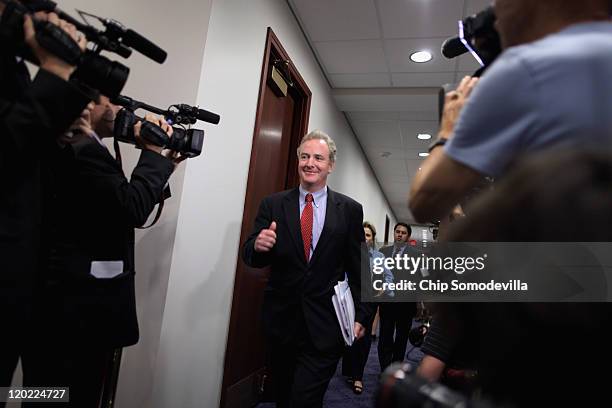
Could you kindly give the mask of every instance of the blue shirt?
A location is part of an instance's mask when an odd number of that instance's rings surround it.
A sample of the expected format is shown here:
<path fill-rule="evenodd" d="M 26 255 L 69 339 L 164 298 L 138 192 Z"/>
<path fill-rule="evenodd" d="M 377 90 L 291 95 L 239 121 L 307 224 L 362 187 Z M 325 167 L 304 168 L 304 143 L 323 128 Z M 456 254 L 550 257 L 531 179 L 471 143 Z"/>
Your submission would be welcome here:
<path fill-rule="evenodd" d="M 604 149 L 612 147 L 612 22 L 590 22 L 574 25 L 535 42 L 511 48 L 505 51 L 489 69 L 475 88 L 456 125 L 454 135 L 444 148 L 447 155 L 457 161 L 484 174 L 496 177 L 506 172 L 512 161 L 522 154 L 552 148 L 585 148 Z"/>
<path fill-rule="evenodd" d="M 327 200 L 327 185 L 324 188 L 316 192 L 312 193 L 313 197 L 313 220 L 312 241 L 309 259 L 311 258 L 322 232 L 325 221 Z M 300 220 L 303 211 L 306 205 L 305 199 L 308 192 L 303 189 L 301 185 L 299 186 Z"/>
<path fill-rule="evenodd" d="M 376 275 L 373 274 L 373 266 L 374 259 L 379 258 L 385 258 L 384 254 L 377 250 L 369 246 L 370 267 L 371 275 L 371 280 L 374 281 Z M 383 281 L 386 283 L 394 283 L 394 278 L 393 274 L 388 268 L 383 265 L 384 270 L 383 271 Z M 386 289 L 385 291 L 388 296 L 394 297 L 394 291 Z"/>

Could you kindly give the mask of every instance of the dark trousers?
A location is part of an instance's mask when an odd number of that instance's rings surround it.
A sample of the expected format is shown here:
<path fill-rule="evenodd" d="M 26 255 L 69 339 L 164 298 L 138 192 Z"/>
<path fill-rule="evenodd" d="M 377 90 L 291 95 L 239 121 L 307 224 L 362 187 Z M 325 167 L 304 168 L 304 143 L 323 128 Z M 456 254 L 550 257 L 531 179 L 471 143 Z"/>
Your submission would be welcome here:
<path fill-rule="evenodd" d="M 372 337 L 370 333 L 371 329 L 366 331 L 365 336 L 360 339 L 355 341 L 352 346 L 346 348 L 342 360 L 342 374 L 356 381 L 362 381 L 365 365 L 366 365 L 370 350 L 372 341 Z"/>
<path fill-rule="evenodd" d="M 38 332 L 39 337 L 25 339 L 20 345 L 12 341 L 11 347 L 3 347 L 0 351 L 0 386 L 5 387 L 9 386 L 19 358 L 22 366 L 24 387 L 69 387 L 69 403 L 49 402 L 40 402 L 22 403 L 22 407 L 44 408 L 48 406 L 52 408 L 66 407 L 95 408 L 99 406 L 105 374 L 107 373 L 112 354 L 112 350 L 86 345 L 62 344 L 54 340 L 54 332 L 49 332 L 44 335 Z M 6 405 L 0 402 L 0 408 Z"/>
<path fill-rule="evenodd" d="M 297 333 L 293 336 L 293 340 L 283 344 L 279 344 L 273 341 L 268 341 L 268 353 L 274 388 L 275 399 L 278 408 L 311 408 L 322 407 L 324 395 L 335 372 L 343 350 L 343 343 L 339 342 L 337 348 L 323 351 L 316 349 L 312 342 L 303 317 L 300 312 Z"/>
<path fill-rule="evenodd" d="M 405 357 L 408 339 L 408 335 L 411 328 L 413 318 L 416 314 L 416 303 L 385 302 L 380 304 L 379 309 L 379 333 L 378 354 L 381 371 L 384 371 L 391 363 L 403 361 Z"/>

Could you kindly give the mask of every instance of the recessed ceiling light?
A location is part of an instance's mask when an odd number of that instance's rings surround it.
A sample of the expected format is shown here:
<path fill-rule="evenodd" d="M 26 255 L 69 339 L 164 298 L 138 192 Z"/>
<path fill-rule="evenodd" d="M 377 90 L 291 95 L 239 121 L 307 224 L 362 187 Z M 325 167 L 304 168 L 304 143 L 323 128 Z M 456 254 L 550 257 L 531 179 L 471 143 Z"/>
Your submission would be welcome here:
<path fill-rule="evenodd" d="M 414 62 L 419 63 L 423 63 L 431 61 L 433 57 L 431 53 L 427 51 L 419 51 L 410 55 L 410 59 Z"/>
<path fill-rule="evenodd" d="M 419 157 L 428 157 L 429 155 L 429 153 L 425 152 L 421 152 L 420 154 L 419 152 Z"/>
<path fill-rule="evenodd" d="M 417 135 L 417 138 L 421 140 L 428 140 L 432 138 L 431 134 L 426 134 L 422 133 Z"/>

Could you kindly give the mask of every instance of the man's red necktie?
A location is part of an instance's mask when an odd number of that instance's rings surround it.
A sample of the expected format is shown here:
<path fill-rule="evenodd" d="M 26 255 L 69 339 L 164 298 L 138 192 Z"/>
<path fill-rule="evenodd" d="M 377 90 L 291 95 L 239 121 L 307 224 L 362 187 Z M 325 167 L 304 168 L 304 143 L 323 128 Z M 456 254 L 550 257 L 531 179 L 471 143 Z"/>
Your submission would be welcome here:
<path fill-rule="evenodd" d="M 313 216 L 313 197 L 310 193 L 305 196 L 306 205 L 302 213 L 301 218 L 301 231 L 303 240 L 305 257 L 306 263 L 308 263 L 310 255 L 310 251 L 312 242 Z"/>

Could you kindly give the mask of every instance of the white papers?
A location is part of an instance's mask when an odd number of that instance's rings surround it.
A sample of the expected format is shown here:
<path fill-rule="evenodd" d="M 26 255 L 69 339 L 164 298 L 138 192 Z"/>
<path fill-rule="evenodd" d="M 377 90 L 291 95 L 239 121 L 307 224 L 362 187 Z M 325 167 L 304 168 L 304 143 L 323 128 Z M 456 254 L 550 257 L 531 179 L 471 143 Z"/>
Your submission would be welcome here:
<path fill-rule="evenodd" d="M 353 299 L 347 280 L 338 283 L 334 288 L 335 294 L 331 297 L 340 327 L 342 335 L 345 341 L 345 344 L 349 346 L 352 345 L 355 338 L 354 332 L 355 310 Z"/>
<path fill-rule="evenodd" d="M 110 279 L 119 275 L 123 273 L 124 265 L 123 261 L 92 261 L 91 264 L 90 274 L 95 277 L 99 279 Z"/>

